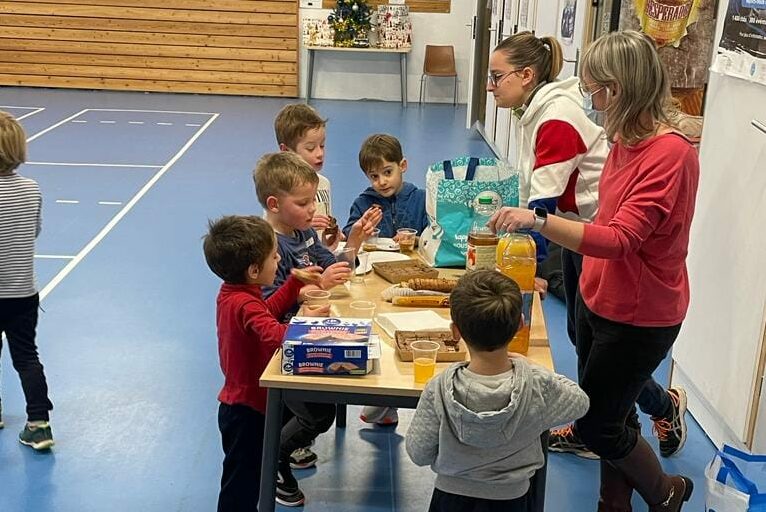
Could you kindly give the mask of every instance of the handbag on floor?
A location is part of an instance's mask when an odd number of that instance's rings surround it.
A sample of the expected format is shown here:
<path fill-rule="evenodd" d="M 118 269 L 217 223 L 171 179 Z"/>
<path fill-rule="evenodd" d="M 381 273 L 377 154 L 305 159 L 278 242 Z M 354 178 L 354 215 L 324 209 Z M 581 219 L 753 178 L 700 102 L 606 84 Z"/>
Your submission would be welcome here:
<path fill-rule="evenodd" d="M 705 471 L 707 487 L 706 492 L 706 512 L 766 512 L 766 456 L 749 454 L 725 444 L 723 449 L 718 452 Z"/>
<path fill-rule="evenodd" d="M 467 238 L 473 222 L 473 207 L 476 197 L 483 192 L 491 192 L 499 196 L 500 202 L 503 206 L 519 206 L 519 175 L 508 164 L 499 159 L 470 157 L 466 156 L 432 164 L 426 172 L 426 210 L 429 220 L 429 226 L 425 228 L 420 237 L 419 253 L 425 262 L 435 267 L 464 267 L 466 262 Z"/>

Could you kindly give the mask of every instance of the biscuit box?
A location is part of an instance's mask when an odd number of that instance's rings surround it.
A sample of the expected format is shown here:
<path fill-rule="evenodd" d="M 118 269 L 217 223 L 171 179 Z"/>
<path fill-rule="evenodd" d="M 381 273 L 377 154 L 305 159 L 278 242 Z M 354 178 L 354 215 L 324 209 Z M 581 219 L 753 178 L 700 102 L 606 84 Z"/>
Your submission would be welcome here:
<path fill-rule="evenodd" d="M 292 317 L 283 341 L 282 362 L 282 374 L 303 375 L 364 375 L 372 370 L 373 362 L 370 354 L 371 320 L 365 319 L 342 318 Z"/>

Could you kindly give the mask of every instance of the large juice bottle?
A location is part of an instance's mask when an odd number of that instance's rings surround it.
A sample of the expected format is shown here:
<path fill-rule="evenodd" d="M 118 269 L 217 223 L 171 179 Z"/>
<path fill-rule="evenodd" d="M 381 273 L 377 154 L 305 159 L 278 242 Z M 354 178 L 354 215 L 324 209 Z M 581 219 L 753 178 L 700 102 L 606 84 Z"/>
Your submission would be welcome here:
<path fill-rule="evenodd" d="M 495 269 L 497 246 L 499 238 L 487 225 L 489 220 L 502 203 L 500 196 L 490 191 L 483 191 L 475 198 L 473 206 L 473 222 L 467 238 L 466 265 L 466 270 Z"/>
<path fill-rule="evenodd" d="M 524 354 L 529 350 L 530 327 L 534 289 L 534 282 L 536 270 L 536 245 L 531 235 L 515 232 L 502 237 L 499 242 L 497 252 L 497 269 L 505 275 L 513 279 L 519 286 L 522 296 L 522 311 L 524 324 L 511 341 L 508 347 L 509 351 Z"/>

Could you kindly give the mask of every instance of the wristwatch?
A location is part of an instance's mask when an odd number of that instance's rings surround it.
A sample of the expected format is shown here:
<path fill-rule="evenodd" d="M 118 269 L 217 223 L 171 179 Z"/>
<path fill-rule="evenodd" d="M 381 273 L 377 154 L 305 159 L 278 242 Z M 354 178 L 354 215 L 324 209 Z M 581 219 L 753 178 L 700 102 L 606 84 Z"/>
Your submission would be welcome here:
<path fill-rule="evenodd" d="M 548 213 L 547 209 L 540 207 L 536 207 L 533 209 L 534 217 L 535 217 L 534 224 L 532 228 L 535 231 L 539 231 L 546 225 Z"/>

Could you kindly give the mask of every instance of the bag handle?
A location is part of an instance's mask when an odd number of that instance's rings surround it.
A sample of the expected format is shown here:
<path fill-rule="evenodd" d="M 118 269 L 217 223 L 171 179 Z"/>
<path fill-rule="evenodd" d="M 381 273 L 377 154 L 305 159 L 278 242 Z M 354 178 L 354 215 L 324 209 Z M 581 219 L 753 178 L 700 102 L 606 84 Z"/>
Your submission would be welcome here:
<path fill-rule="evenodd" d="M 452 167 L 452 164 L 450 160 L 445 160 L 444 162 L 443 160 L 443 165 L 445 177 L 445 179 L 450 180 L 454 180 L 454 175 Z"/>
<path fill-rule="evenodd" d="M 473 181 L 475 177 L 476 170 L 479 164 L 479 159 L 475 157 L 471 157 L 468 162 L 466 174 L 465 181 Z M 445 179 L 450 180 L 454 180 L 454 174 L 451 160 L 444 160 L 443 164 Z"/>
<path fill-rule="evenodd" d="M 744 476 L 733 460 L 723 451 L 719 451 L 717 454 L 723 464 L 717 475 L 717 481 L 725 485 L 727 476 L 731 476 L 734 481 L 743 488 L 747 490 L 748 495 L 754 496 L 759 494 L 756 484 Z"/>

